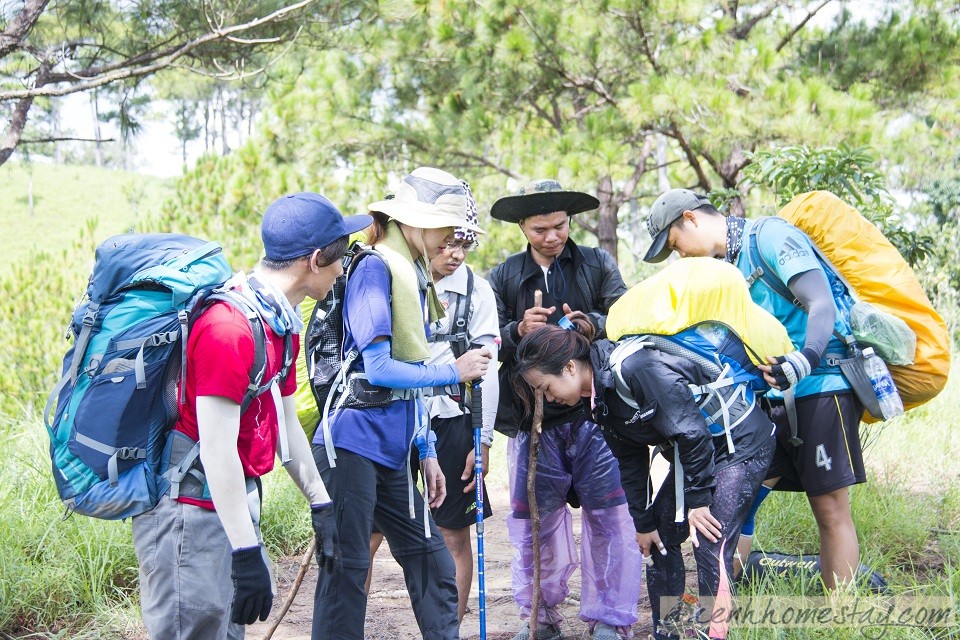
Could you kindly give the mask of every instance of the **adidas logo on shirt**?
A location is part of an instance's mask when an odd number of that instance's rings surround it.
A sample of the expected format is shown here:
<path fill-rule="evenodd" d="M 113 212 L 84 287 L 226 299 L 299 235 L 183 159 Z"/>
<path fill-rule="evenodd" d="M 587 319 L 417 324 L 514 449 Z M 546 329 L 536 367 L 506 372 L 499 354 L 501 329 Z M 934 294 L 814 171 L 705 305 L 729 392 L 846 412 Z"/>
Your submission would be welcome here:
<path fill-rule="evenodd" d="M 809 251 L 798 243 L 794 238 L 787 238 L 778 256 L 778 262 L 781 267 L 789 261 L 796 258 L 809 256 Z"/>

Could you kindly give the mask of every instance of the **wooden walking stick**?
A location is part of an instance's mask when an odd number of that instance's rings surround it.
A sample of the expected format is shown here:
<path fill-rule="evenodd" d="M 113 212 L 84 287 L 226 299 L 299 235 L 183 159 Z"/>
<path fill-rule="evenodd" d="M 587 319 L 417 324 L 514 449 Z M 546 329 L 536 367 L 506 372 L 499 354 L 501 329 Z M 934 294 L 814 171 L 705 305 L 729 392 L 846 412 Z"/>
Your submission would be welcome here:
<path fill-rule="evenodd" d="M 309 546 L 303 558 L 297 575 L 285 600 L 277 617 L 261 640 L 270 640 L 290 608 L 295 597 L 305 577 L 316 551 L 317 542 L 315 536 Z"/>
<path fill-rule="evenodd" d="M 534 411 L 530 437 L 527 482 L 527 493 L 531 524 L 533 555 L 533 577 L 531 601 L 531 613 L 529 621 L 529 640 L 536 640 L 540 601 L 541 560 L 540 537 L 540 520 L 535 488 L 536 471 L 540 445 L 540 433 L 542 428 L 543 414 L 543 392 L 537 388 L 534 392 Z M 542 306 L 542 291 L 536 290 L 534 296 L 534 305 L 538 307 Z"/>

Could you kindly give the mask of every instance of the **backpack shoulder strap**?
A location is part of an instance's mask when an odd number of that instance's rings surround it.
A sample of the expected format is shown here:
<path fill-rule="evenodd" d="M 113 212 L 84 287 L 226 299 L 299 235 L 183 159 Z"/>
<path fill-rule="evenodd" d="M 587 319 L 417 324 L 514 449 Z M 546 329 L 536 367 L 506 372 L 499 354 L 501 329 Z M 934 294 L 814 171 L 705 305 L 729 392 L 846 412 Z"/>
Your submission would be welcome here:
<path fill-rule="evenodd" d="M 634 409 L 639 410 L 639 405 L 633 397 L 630 389 L 622 373 L 622 364 L 629 357 L 641 349 L 650 344 L 645 340 L 647 336 L 634 336 L 620 342 L 609 357 L 609 365 L 614 377 L 616 391 L 621 400 Z"/>
<path fill-rule="evenodd" d="M 450 332 L 454 339 L 451 344 L 456 359 L 468 350 L 470 338 L 469 331 L 469 321 L 471 316 L 472 298 L 474 283 L 474 275 L 471 269 L 467 266 L 467 285 L 465 295 L 457 294 L 457 303 L 455 307 L 455 311 L 450 323 Z"/>
<path fill-rule="evenodd" d="M 464 294 L 450 292 L 456 299 L 446 333 L 433 333 L 427 339 L 428 343 L 449 342 L 455 358 L 458 358 L 469 349 L 470 340 L 469 327 L 469 322 L 472 316 L 472 296 L 474 288 L 474 274 L 467 266 L 467 286 Z"/>
<path fill-rule="evenodd" d="M 508 315 L 507 321 L 510 322 L 520 307 L 519 292 L 520 294 L 520 284 L 523 274 L 523 269 L 525 262 L 526 253 L 522 252 L 508 257 L 504 264 L 505 279 L 505 289 L 502 300 Z M 519 317 L 522 318 L 522 312 Z"/>
<path fill-rule="evenodd" d="M 775 271 L 759 250 L 759 244 L 758 240 L 761 230 L 772 220 L 778 218 L 768 217 L 757 219 L 748 235 L 747 242 L 750 260 L 755 269 L 747 278 L 748 288 L 752 286 L 758 280 L 763 282 L 780 297 L 803 309 L 803 307 L 777 275 Z"/>
<path fill-rule="evenodd" d="M 390 265 L 386 257 L 374 247 L 363 245 L 359 245 L 357 250 L 352 256 L 346 270 L 346 275 L 348 279 L 356 268 L 364 258 L 373 255 L 378 257 L 385 266 L 388 273 L 392 276 L 390 273 Z"/>
<path fill-rule="evenodd" d="M 474 288 L 474 282 L 475 276 L 473 270 L 468 266 L 466 266 L 467 272 L 467 283 L 466 298 L 471 301 Z M 468 311 L 467 316 L 472 316 L 472 311 Z"/>
<path fill-rule="evenodd" d="M 751 262 L 754 266 L 754 270 L 747 279 L 748 288 L 759 280 L 763 282 L 780 297 L 792 304 L 802 311 L 807 312 L 807 310 L 782 281 L 759 250 L 758 241 L 759 233 L 764 224 L 771 220 L 783 220 L 782 218 L 766 217 L 758 220 L 750 232 L 748 238 L 748 251 L 750 251 Z M 812 239 L 802 231 L 798 229 L 807 239 L 824 266 L 832 272 L 844 285 L 851 294 L 852 290 L 847 282 Z M 846 343 L 846 337 L 834 329 L 833 335 L 842 342 Z M 784 219 L 783 223 L 787 223 Z"/>
<path fill-rule="evenodd" d="M 205 302 L 204 310 L 214 302 L 220 301 L 229 304 L 244 314 L 248 321 L 254 342 L 254 362 L 249 375 L 249 383 L 241 404 L 241 416 L 255 398 L 267 390 L 272 383 L 272 379 L 264 383 L 267 362 L 266 343 L 266 335 L 262 320 L 257 312 L 243 297 L 228 290 L 219 290 L 209 296 Z M 289 371 L 292 354 L 292 336 L 288 334 L 285 340 L 283 362 L 278 376 L 285 376 Z M 186 362 L 182 370 L 186 368 Z"/>

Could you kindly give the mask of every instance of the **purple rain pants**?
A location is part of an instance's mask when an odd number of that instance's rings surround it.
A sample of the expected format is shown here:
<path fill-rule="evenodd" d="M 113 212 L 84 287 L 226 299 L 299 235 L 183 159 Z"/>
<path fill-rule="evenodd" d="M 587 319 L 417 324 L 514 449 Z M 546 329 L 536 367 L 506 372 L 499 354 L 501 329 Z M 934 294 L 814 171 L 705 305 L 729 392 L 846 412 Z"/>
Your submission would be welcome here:
<path fill-rule="evenodd" d="M 614 627 L 628 628 L 638 620 L 638 602 L 642 579 L 642 556 L 635 539 L 633 522 L 629 514 L 617 464 L 597 425 L 583 418 L 547 429 L 541 433 L 535 485 L 540 517 L 541 565 L 541 596 L 538 621 L 559 625 L 561 617 L 557 609 L 569 593 L 568 580 L 577 567 L 578 557 L 572 529 L 572 515 L 566 504 L 567 494 L 572 484 L 582 506 L 582 551 L 580 619 L 589 622 L 602 622 Z M 510 539 L 516 551 L 512 565 L 513 592 L 522 619 L 529 619 L 532 601 L 533 562 L 532 535 L 526 485 L 529 456 L 530 433 L 521 432 L 507 444 L 512 510 L 506 519 Z"/>

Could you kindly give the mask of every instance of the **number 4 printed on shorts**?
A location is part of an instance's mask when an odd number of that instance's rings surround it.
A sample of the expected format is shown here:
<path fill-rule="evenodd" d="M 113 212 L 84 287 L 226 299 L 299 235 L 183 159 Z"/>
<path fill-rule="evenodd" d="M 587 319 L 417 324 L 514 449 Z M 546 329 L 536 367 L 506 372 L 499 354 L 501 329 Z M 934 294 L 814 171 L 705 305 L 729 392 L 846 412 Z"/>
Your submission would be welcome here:
<path fill-rule="evenodd" d="M 823 468 L 829 472 L 832 468 L 832 458 L 827 456 L 826 450 L 823 444 L 818 444 L 816 450 L 816 466 Z"/>

